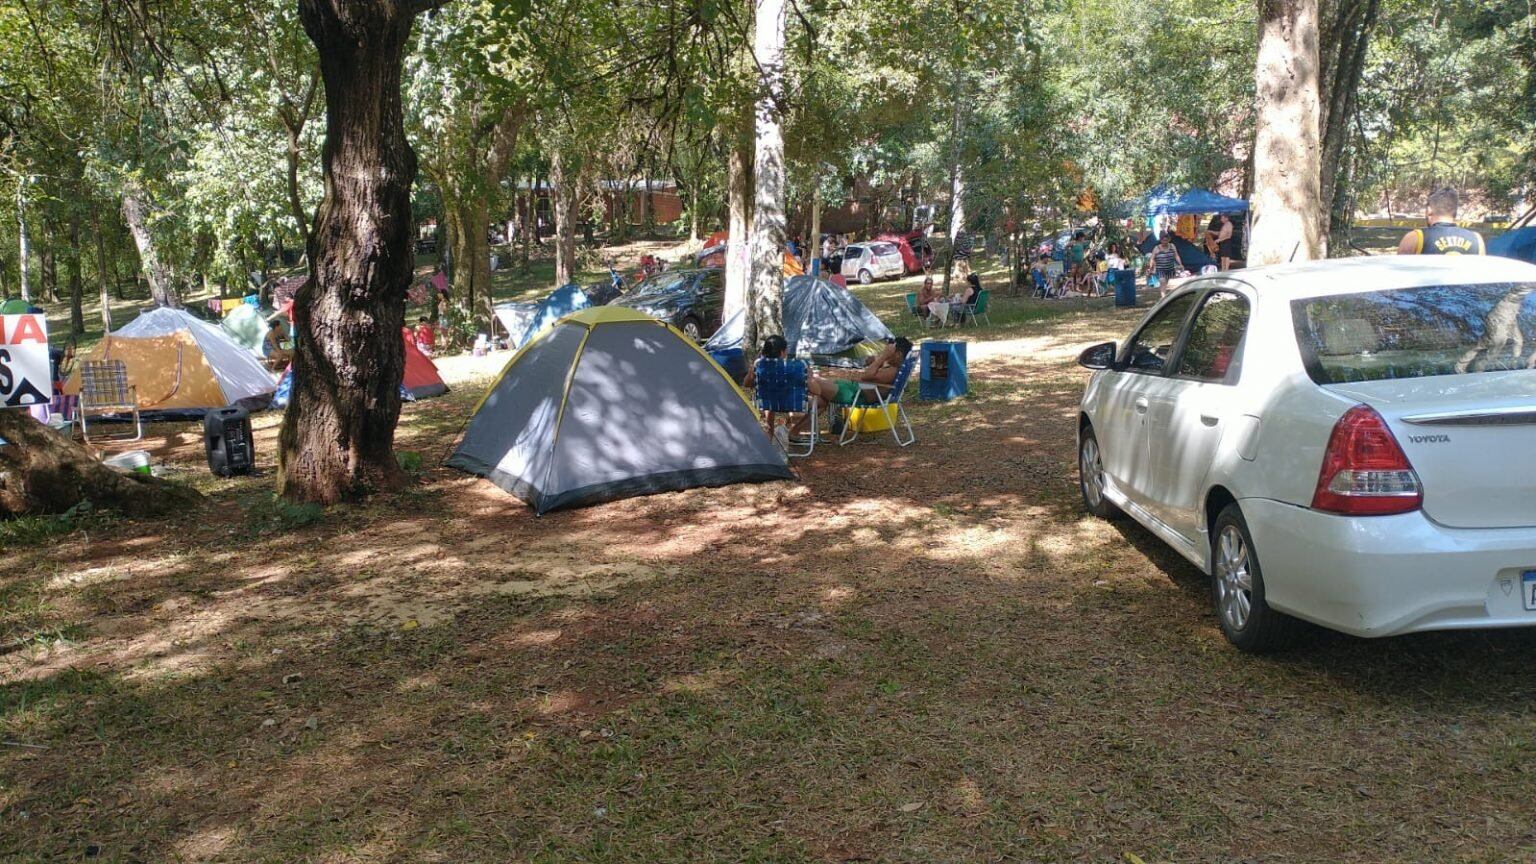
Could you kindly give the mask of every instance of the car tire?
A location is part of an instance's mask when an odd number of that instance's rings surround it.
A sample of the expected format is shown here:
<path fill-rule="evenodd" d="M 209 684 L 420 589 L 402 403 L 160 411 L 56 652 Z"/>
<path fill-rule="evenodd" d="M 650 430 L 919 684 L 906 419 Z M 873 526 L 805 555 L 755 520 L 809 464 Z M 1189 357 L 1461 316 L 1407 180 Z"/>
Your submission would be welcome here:
<path fill-rule="evenodd" d="M 1105 519 L 1116 519 L 1122 514 L 1119 508 L 1105 497 L 1101 450 L 1092 427 L 1085 424 L 1079 437 L 1079 486 L 1085 510 L 1091 515 Z"/>
<path fill-rule="evenodd" d="M 858 280 L 861 285 L 869 285 L 874 281 L 871 272 L 867 269 L 861 269 L 858 273 Z"/>
<path fill-rule="evenodd" d="M 1270 608 L 1265 600 L 1265 589 L 1262 571 L 1249 528 L 1238 505 L 1234 503 L 1222 510 L 1211 529 L 1211 582 L 1213 607 L 1224 636 L 1236 647 L 1245 652 L 1259 654 L 1281 650 L 1293 644 L 1303 627 L 1303 622 Z"/>
<path fill-rule="evenodd" d="M 703 341 L 701 321 L 693 316 L 688 316 L 683 319 L 679 328 L 683 334 L 698 343 Z"/>

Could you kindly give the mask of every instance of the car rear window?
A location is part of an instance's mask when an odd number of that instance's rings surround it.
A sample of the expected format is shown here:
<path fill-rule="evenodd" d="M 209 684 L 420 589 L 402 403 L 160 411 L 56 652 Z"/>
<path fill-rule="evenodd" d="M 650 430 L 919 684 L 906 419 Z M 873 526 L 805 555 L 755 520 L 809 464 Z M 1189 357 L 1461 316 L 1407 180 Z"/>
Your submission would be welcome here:
<path fill-rule="evenodd" d="M 1536 282 L 1422 286 L 1292 300 L 1293 323 L 1303 362 L 1311 378 L 1318 384 L 1412 378 L 1530 368 L 1536 356 Z"/>
<path fill-rule="evenodd" d="M 887 243 L 880 244 L 875 244 L 871 247 L 875 254 L 885 256 L 898 253 L 894 245 Z"/>

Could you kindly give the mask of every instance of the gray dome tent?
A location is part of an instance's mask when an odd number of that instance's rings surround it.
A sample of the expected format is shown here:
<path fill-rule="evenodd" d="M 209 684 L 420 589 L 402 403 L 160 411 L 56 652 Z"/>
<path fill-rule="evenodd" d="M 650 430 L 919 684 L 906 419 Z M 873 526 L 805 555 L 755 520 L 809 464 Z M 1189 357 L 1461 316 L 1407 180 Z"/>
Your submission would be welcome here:
<path fill-rule="evenodd" d="M 567 317 L 529 343 L 512 358 L 474 412 L 462 441 L 446 464 L 486 478 L 530 504 L 539 514 L 558 509 L 693 487 L 793 478 L 783 451 L 767 436 L 750 404 L 712 360 L 677 330 L 634 310 L 607 306 L 589 308 Z"/>
<path fill-rule="evenodd" d="M 784 334 L 791 354 L 800 357 L 844 354 L 867 342 L 880 342 L 894 335 L 883 322 L 846 288 L 809 276 L 796 276 L 786 281 L 783 303 Z M 738 312 L 725 322 L 705 346 L 706 350 L 717 351 L 740 348 L 744 329 L 742 314 Z"/>

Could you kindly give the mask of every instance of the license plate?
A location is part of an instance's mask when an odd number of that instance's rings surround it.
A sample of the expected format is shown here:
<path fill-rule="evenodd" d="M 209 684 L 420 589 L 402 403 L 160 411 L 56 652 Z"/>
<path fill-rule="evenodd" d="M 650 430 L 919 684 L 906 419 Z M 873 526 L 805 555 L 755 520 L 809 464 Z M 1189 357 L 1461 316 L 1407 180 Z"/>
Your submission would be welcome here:
<path fill-rule="evenodd" d="M 1528 570 L 1523 573 L 1522 580 L 1522 596 L 1524 608 L 1529 611 L 1536 611 L 1536 570 Z"/>

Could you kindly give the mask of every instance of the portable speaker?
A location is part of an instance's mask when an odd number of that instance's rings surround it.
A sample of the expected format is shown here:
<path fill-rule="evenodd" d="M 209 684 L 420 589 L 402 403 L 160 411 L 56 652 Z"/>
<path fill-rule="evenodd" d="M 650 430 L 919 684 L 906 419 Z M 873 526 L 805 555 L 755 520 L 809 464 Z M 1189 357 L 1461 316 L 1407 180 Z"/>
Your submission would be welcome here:
<path fill-rule="evenodd" d="M 205 448 L 210 471 L 217 476 L 225 477 L 250 474 L 254 467 L 254 448 L 251 423 L 247 409 L 237 407 L 209 410 L 204 419 Z"/>

